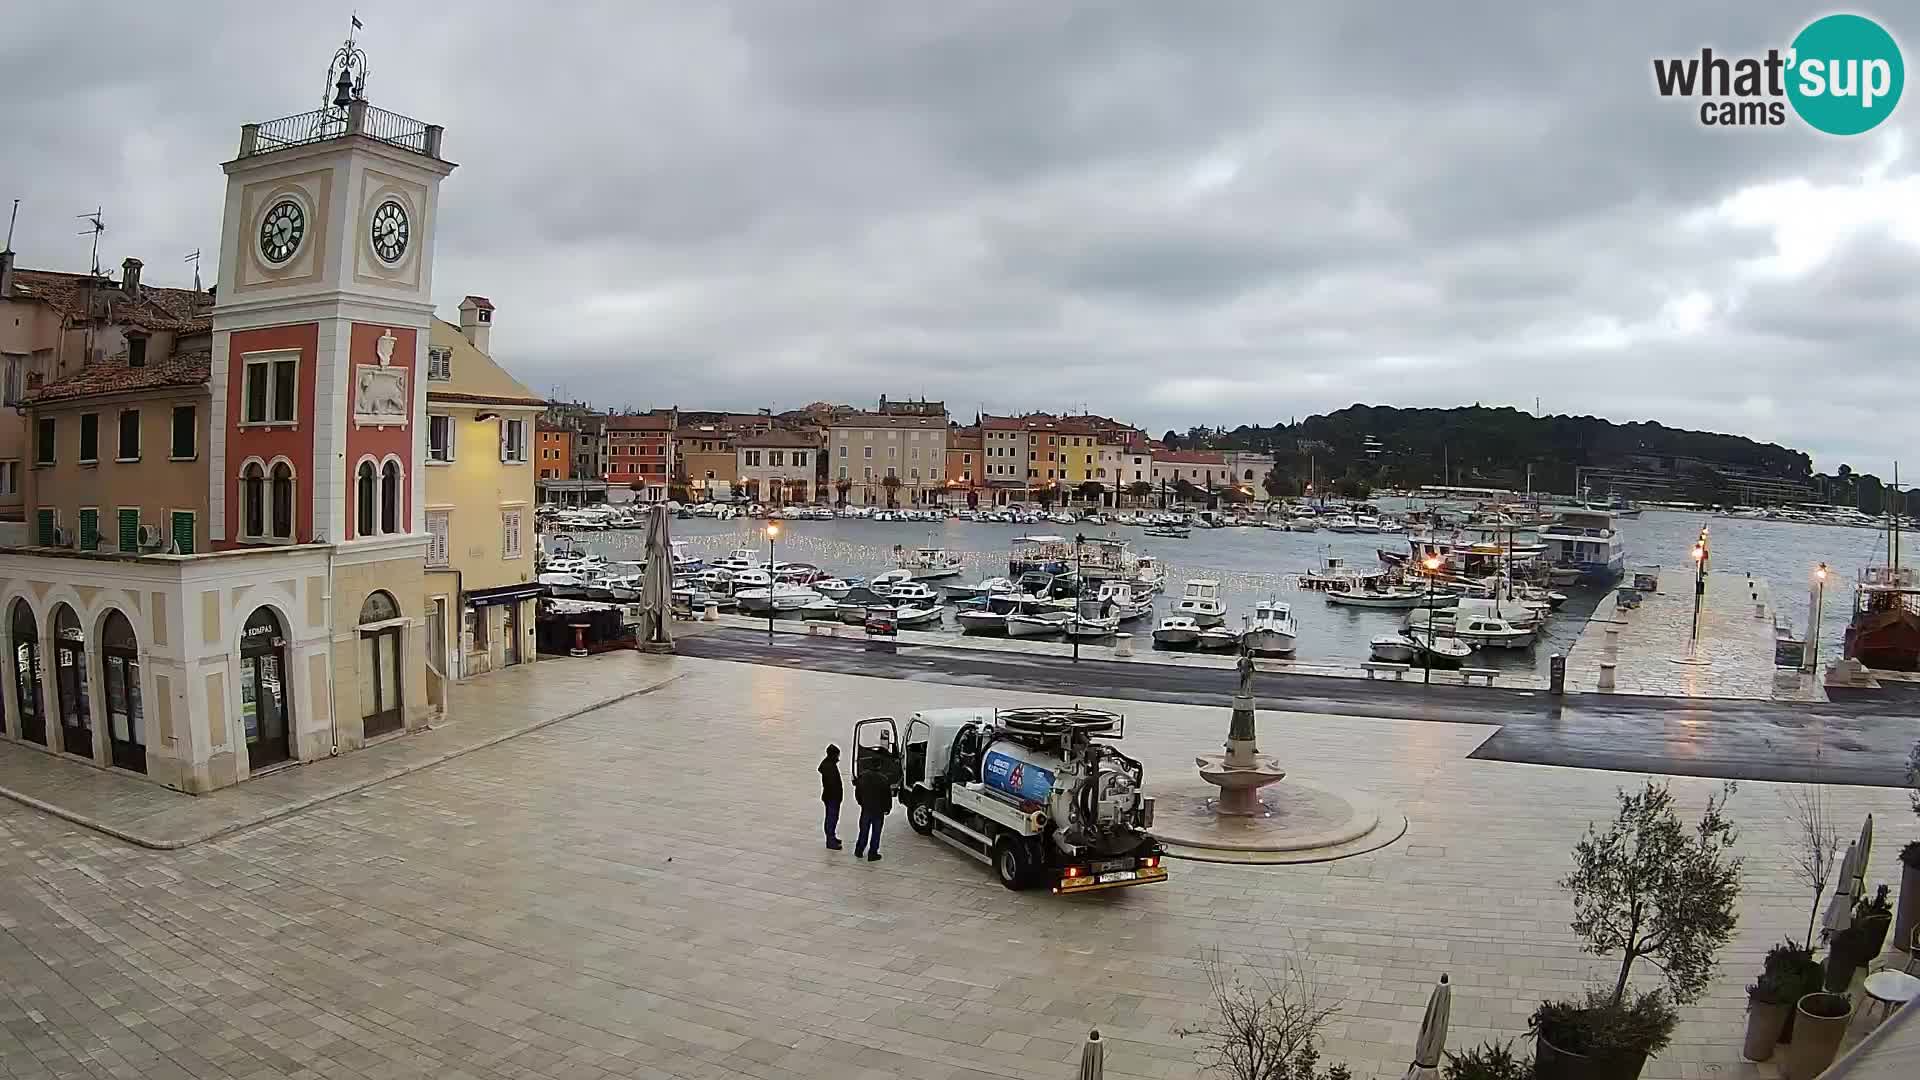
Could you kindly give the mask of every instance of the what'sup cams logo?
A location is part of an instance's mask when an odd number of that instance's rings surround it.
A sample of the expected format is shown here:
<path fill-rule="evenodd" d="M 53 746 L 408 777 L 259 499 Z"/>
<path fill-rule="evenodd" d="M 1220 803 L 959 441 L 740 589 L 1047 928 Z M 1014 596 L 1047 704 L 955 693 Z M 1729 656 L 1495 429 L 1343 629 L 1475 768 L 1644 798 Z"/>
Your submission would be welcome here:
<path fill-rule="evenodd" d="M 1873 129 L 1889 116 L 1899 102 L 1905 81 L 1901 51 L 1892 36 L 1874 20 L 1851 14 L 1833 14 L 1814 21 L 1801 30 L 1786 50 L 1769 49 L 1763 57 L 1725 57 L 1703 47 L 1699 55 L 1653 60 L 1655 85 L 1661 97 L 1699 99 L 1698 114 L 1701 125 L 1716 127 L 1782 126 L 1787 123 L 1788 105 L 1805 124 L 1830 135 L 1856 135 Z"/>

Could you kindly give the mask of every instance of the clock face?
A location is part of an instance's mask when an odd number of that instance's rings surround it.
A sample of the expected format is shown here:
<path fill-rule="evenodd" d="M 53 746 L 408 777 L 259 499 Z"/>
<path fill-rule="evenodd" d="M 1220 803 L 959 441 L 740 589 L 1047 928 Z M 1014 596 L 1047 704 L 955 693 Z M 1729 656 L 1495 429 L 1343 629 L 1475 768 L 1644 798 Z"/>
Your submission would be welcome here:
<path fill-rule="evenodd" d="M 261 253 L 271 264 L 284 264 L 298 249 L 304 236 L 304 213 L 299 204 L 289 199 L 281 199 L 270 208 L 262 221 L 259 240 Z"/>
<path fill-rule="evenodd" d="M 380 259 L 389 264 L 397 263 L 405 253 L 410 235 L 409 219 L 404 208 L 394 200 L 386 200 L 379 205 L 373 214 L 370 225 L 370 239 L 374 252 Z"/>

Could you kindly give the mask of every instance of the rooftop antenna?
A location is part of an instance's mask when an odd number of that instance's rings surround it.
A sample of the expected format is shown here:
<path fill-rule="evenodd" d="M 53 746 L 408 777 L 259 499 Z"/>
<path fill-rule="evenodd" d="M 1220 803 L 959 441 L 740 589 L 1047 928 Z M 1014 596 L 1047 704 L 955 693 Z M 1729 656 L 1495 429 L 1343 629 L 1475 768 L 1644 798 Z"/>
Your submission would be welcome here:
<path fill-rule="evenodd" d="M 93 212 L 76 215 L 76 218 L 89 222 L 89 228 L 81 230 L 78 235 L 91 235 L 93 239 L 91 263 L 91 275 L 97 278 L 101 273 L 98 248 L 100 235 L 106 231 L 102 216 L 104 207 L 98 207 Z"/>
<path fill-rule="evenodd" d="M 203 291 L 199 268 L 201 253 L 200 248 L 185 256 L 183 262 L 193 263 L 194 271 L 194 283 L 193 287 L 195 291 Z"/>
<path fill-rule="evenodd" d="M 18 198 L 14 198 L 12 205 L 5 247 L 0 250 L 12 250 L 11 243 L 13 237 L 18 208 L 21 200 Z"/>

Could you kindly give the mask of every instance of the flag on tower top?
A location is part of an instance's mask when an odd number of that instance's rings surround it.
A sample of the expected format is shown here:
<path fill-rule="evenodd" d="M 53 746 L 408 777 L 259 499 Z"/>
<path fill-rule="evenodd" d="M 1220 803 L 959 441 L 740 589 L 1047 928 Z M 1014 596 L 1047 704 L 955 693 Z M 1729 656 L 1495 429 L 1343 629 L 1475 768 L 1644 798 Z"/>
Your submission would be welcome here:
<path fill-rule="evenodd" d="M 350 17 L 354 29 L 360 29 L 364 28 L 362 23 L 358 18 L 356 13 Z"/>

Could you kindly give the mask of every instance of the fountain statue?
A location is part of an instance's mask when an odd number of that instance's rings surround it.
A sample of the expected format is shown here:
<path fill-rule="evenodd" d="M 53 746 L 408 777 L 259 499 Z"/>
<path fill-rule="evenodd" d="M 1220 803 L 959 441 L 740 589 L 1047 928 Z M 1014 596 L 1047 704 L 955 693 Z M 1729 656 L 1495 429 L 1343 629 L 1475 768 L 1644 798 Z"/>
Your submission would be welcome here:
<path fill-rule="evenodd" d="M 1286 774 L 1275 757 L 1259 752 L 1256 740 L 1256 709 L 1253 692 L 1254 662 L 1251 653 L 1243 642 L 1237 667 L 1239 680 L 1232 704 L 1232 716 L 1224 754 L 1197 756 L 1196 761 L 1202 778 L 1221 789 L 1213 808 L 1217 814 L 1233 816 L 1262 816 L 1268 812 L 1259 797 L 1259 789 L 1283 779 Z"/>

